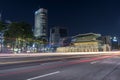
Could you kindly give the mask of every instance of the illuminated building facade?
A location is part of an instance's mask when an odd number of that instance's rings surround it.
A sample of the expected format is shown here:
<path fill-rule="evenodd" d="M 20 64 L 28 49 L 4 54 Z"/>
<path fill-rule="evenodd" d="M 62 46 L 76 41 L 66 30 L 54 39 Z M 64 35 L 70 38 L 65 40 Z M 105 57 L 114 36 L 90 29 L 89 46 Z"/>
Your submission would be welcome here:
<path fill-rule="evenodd" d="M 61 47 L 57 48 L 57 52 L 91 52 L 106 51 L 110 51 L 111 50 L 109 45 L 103 44 L 103 41 L 102 41 L 97 38 L 101 37 L 101 34 L 89 33 L 85 33 L 87 34 L 80 34 L 72 37 L 72 41 L 71 44 L 73 45 L 65 47 Z"/>
<path fill-rule="evenodd" d="M 48 23 L 47 14 L 47 10 L 42 8 L 41 8 L 35 12 L 35 25 L 34 32 L 34 36 L 37 38 L 47 39 L 47 23 L 48 25 L 47 21 Z"/>

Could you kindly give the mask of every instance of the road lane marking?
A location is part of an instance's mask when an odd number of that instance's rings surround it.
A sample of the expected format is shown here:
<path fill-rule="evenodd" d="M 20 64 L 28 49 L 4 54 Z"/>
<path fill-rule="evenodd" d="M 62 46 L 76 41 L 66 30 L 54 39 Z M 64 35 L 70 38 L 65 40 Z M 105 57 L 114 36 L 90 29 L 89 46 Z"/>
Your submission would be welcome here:
<path fill-rule="evenodd" d="M 94 64 L 100 61 L 93 61 L 91 62 L 90 63 L 90 64 Z"/>
<path fill-rule="evenodd" d="M 94 61 L 92 62 L 90 62 L 90 64 L 94 64 L 98 62 Z"/>
<path fill-rule="evenodd" d="M 42 75 L 35 77 L 27 79 L 28 80 L 33 80 L 44 77 L 56 74 L 60 73 L 60 71 L 55 71 L 57 72 L 54 72 Z"/>

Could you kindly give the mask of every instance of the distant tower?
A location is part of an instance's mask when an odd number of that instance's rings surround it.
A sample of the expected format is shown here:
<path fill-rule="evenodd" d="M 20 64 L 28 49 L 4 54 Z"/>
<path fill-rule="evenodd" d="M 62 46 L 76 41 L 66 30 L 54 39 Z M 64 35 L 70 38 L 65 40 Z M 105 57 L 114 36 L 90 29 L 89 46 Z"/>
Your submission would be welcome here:
<path fill-rule="evenodd" d="M 66 28 L 62 27 L 52 27 L 50 30 L 50 43 L 57 44 L 59 43 L 61 39 L 66 38 L 68 35 L 68 30 Z"/>
<path fill-rule="evenodd" d="M 41 8 L 35 12 L 35 22 L 34 35 L 36 38 L 40 38 L 48 40 L 47 39 L 47 20 L 48 22 L 47 15 L 47 10 L 42 8 Z"/>
<path fill-rule="evenodd" d="M 2 21 L 2 14 L 0 12 L 0 21 Z"/>

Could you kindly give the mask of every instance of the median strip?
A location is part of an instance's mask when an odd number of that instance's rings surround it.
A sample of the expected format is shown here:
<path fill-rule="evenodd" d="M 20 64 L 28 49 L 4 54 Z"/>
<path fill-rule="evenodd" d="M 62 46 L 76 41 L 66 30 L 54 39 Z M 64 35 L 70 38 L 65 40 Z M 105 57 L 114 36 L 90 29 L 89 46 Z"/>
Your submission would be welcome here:
<path fill-rule="evenodd" d="M 69 57 L 61 57 L 57 58 L 59 57 L 55 58 L 48 58 L 36 60 L 27 60 L 21 61 L 23 60 L 19 61 L 15 61 L 5 62 L 0 62 L 0 65 L 4 65 L 8 64 L 6 65 L 10 64 L 14 64 L 27 63 L 34 62 L 38 62 L 51 61 L 59 60 L 70 59 L 78 58 L 87 57 L 85 56 L 71 56 Z M 90 57 L 90 56 L 89 55 L 89 57 Z"/>
<path fill-rule="evenodd" d="M 0 65 L 5 65 L 14 64 L 27 63 L 35 62 L 39 62 L 52 61 L 60 60 L 69 59 L 82 58 L 94 57 L 97 56 L 95 57 L 100 56 L 101 56 L 103 55 L 86 55 L 82 56 L 81 54 L 81 56 L 77 55 L 75 56 L 70 56 L 62 57 L 48 58 L 41 59 L 33 60 L 26 60 L 28 59 L 24 60 L 12 61 L 0 62 Z M 104 56 L 105 56 L 104 54 L 103 57 Z M 114 56 L 115 56 L 115 55 L 114 54 Z M 22 59 L 22 58 L 21 57 L 21 59 Z"/>

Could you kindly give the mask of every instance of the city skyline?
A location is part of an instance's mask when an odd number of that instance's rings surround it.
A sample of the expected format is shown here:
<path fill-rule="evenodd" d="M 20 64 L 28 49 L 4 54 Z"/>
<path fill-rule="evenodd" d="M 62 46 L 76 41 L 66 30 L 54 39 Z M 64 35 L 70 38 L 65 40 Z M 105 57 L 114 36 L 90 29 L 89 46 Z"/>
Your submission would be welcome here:
<path fill-rule="evenodd" d="M 69 1 L 69 2 L 61 0 L 59 1 L 39 0 L 33 0 L 29 1 L 19 0 L 18 1 L 14 0 L 8 1 L 10 0 L 1 0 L 0 3 L 0 11 L 2 14 L 2 18 L 3 20 L 6 19 L 13 21 L 24 21 L 30 23 L 33 27 L 34 25 L 34 12 L 40 8 L 44 8 L 48 9 L 48 26 L 49 28 L 55 26 L 60 26 L 68 28 L 70 34 L 68 35 L 72 36 L 76 35 L 80 33 L 87 33 L 91 32 L 104 34 L 107 35 L 120 35 L 119 31 L 120 21 L 120 13 L 119 8 L 120 8 L 119 4 L 120 2 L 118 1 L 111 1 L 113 0 L 106 1 L 108 0 L 100 1 L 88 1 L 90 0 L 82 1 Z"/>

